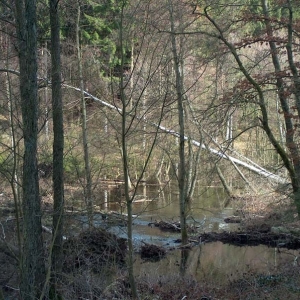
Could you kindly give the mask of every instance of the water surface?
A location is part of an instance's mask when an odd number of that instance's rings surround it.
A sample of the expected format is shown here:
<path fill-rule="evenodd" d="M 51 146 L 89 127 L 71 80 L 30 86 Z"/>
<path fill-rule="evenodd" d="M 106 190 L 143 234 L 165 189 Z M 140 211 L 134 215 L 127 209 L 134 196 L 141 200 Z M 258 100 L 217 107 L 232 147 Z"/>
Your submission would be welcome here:
<path fill-rule="evenodd" d="M 144 262 L 137 255 L 135 266 L 136 274 L 149 277 L 170 274 L 178 274 L 181 256 L 181 250 L 175 250 L 180 245 L 174 241 L 181 237 L 179 233 L 165 232 L 156 227 L 147 226 L 153 221 L 179 221 L 179 207 L 178 190 L 176 184 L 168 184 L 163 186 L 147 185 L 141 186 L 138 191 L 133 204 L 133 211 L 135 215 L 133 227 L 133 238 L 136 251 L 144 243 L 155 244 L 170 249 L 167 256 L 158 263 Z M 240 247 L 217 242 L 197 245 L 191 249 L 186 264 L 186 272 L 197 280 L 210 280 L 220 284 L 242 276 L 248 272 L 255 273 L 273 274 L 283 264 L 295 265 L 295 259 L 299 254 L 299 250 L 276 249 L 261 245 L 250 247 L 246 246 Z M 198 184 L 189 213 L 188 222 L 199 227 L 199 232 L 220 231 L 228 231 L 237 230 L 239 224 L 226 224 L 223 219 L 234 213 L 235 208 L 231 206 L 224 208 L 226 197 L 222 187 L 204 187 Z M 106 209 L 126 214 L 126 206 L 123 199 L 121 186 L 103 191 L 105 201 L 99 204 Z M 127 237 L 126 227 L 115 226 L 110 229 L 119 236 Z M 98 221 L 102 222 L 99 215 Z"/>

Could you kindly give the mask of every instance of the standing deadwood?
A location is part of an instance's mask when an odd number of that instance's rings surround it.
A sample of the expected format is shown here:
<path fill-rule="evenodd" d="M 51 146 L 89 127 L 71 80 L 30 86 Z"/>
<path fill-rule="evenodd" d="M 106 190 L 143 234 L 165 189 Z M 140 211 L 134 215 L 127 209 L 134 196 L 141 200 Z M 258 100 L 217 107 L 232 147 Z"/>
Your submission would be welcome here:
<path fill-rule="evenodd" d="M 82 53 L 80 45 L 80 18 L 81 12 L 80 5 L 80 1 L 78 1 L 77 6 L 76 34 L 77 61 L 78 65 L 78 72 L 80 84 L 81 96 L 81 107 L 82 137 L 83 147 L 84 153 L 85 173 L 84 196 L 87 207 L 88 215 L 88 221 L 90 228 L 93 224 L 93 210 L 92 187 L 92 182 L 90 164 L 89 151 L 87 131 L 87 115 L 85 98 L 84 91 L 84 86 L 82 64 Z"/>
<path fill-rule="evenodd" d="M 38 110 L 38 100 L 37 93 L 38 89 L 37 76 L 37 30 L 36 7 L 36 1 L 33 0 L 15 1 L 16 15 L 16 23 L 18 42 L 18 48 L 20 71 L 20 83 L 21 105 L 23 124 L 24 146 L 23 171 L 23 201 L 22 205 L 23 211 L 23 246 L 21 264 L 21 282 L 20 286 L 21 294 L 23 300 L 32 300 L 38 298 L 42 290 L 45 278 L 45 268 L 41 218 L 41 206 L 39 194 L 39 187 L 37 161 Z"/>
<path fill-rule="evenodd" d="M 53 224 L 53 234 L 51 262 L 52 275 L 51 278 L 51 299 L 60 299 L 57 289 L 57 285 L 62 268 L 62 257 L 63 235 L 63 223 L 64 201 L 64 181 L 63 166 L 64 136 L 63 113 L 62 95 L 61 82 L 62 82 L 61 75 L 60 41 L 60 25 L 57 0 L 49 0 L 51 32 L 51 61 L 52 100 L 53 122 L 53 131 L 54 135 L 53 146 L 53 185 L 54 201 Z"/>

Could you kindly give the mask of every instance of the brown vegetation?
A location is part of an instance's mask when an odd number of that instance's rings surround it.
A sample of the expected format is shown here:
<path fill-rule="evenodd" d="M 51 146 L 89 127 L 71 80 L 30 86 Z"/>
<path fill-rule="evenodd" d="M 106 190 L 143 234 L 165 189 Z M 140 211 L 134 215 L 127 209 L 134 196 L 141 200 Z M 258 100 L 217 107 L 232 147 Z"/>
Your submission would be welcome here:
<path fill-rule="evenodd" d="M 70 271 L 74 270 L 76 268 L 84 268 L 88 267 L 95 272 L 101 272 L 101 268 L 105 265 L 111 264 L 124 265 L 127 252 L 127 244 L 126 239 L 117 237 L 113 234 L 101 229 L 95 228 L 81 232 L 77 237 L 69 238 L 64 244 L 64 269 Z"/>
<path fill-rule="evenodd" d="M 166 256 L 166 250 L 162 247 L 155 245 L 144 243 L 141 248 L 140 253 L 141 251 L 141 258 L 145 260 L 156 261 L 158 261 Z"/>

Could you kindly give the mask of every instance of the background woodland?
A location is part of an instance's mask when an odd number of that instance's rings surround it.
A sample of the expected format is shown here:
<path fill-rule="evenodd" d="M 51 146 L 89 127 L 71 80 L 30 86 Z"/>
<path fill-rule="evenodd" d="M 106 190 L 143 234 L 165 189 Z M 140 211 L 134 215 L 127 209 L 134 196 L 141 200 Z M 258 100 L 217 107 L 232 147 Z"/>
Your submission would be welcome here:
<path fill-rule="evenodd" d="M 0 0 L 0 187 L 14 205 L 17 224 L 16 254 L 20 269 L 20 294 L 22 299 L 62 299 L 59 284 L 62 270 L 64 227 L 64 212 L 74 206 L 76 200 L 89 217 L 89 226 L 93 227 L 93 211 L 103 204 L 102 185 L 109 181 L 121 181 L 128 220 L 128 273 L 133 298 L 138 298 L 133 271 L 132 208 L 138 186 L 143 182 L 160 184 L 174 179 L 179 186 L 181 237 L 183 246 L 189 241 L 186 226 L 187 211 L 198 179 L 202 185 L 222 185 L 229 197 L 244 194 L 262 195 L 274 190 L 284 192 L 293 202 L 296 214 L 300 215 L 300 168 L 299 135 L 300 95 L 299 58 L 300 2 L 296 0 L 255 0 L 213 1 L 89 0 L 67 1 Z M 45 202 L 52 208 L 52 239 L 46 254 L 42 236 L 42 213 Z"/>

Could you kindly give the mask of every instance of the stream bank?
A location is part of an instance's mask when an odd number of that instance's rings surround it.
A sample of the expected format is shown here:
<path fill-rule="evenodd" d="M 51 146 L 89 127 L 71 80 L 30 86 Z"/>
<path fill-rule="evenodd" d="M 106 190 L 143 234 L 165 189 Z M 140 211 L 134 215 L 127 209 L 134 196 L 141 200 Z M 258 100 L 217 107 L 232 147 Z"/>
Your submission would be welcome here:
<path fill-rule="evenodd" d="M 145 299 L 202 299 L 251 299 L 280 299 L 280 291 L 284 290 L 289 299 L 300 299 L 296 283 L 300 281 L 298 258 L 299 254 L 297 232 L 298 222 L 294 221 L 287 226 L 283 214 L 265 210 L 261 202 L 256 211 L 251 211 L 258 202 L 257 199 L 233 199 L 231 207 L 222 207 L 218 196 L 223 197 L 219 190 L 211 189 L 205 195 L 205 210 L 200 200 L 193 203 L 192 217 L 188 219 L 189 225 L 196 227 L 197 232 L 191 232 L 190 243 L 185 262 L 185 279 L 180 278 L 180 270 L 183 251 L 180 247 L 180 235 L 178 231 L 161 230 L 155 223 L 165 222 L 178 230 L 178 219 L 176 215 L 178 204 L 176 195 L 148 201 L 134 203 L 134 214 L 133 235 L 136 254 L 134 267 L 139 290 L 148 295 Z M 77 243 L 75 261 L 79 263 L 80 268 L 75 264 L 74 273 L 65 274 L 66 278 L 71 278 L 65 287 L 76 291 L 75 300 L 79 292 L 82 298 L 90 299 L 88 293 L 92 290 L 97 299 L 120 299 L 131 298 L 125 270 L 110 266 L 107 272 L 99 263 L 99 259 L 93 252 L 101 249 L 85 233 L 88 223 L 85 211 L 70 206 L 65 219 L 67 238 L 81 235 L 82 239 Z M 100 204 L 99 211 L 95 210 L 94 226 L 110 231 L 119 238 L 127 238 L 125 212 L 117 209 L 112 213 L 114 220 L 100 212 Z M 3 269 L 0 279 L 5 289 L 17 286 L 16 267 L 4 253 L 1 258 Z M 164 249 L 157 260 L 145 259 L 141 254 L 142 245 L 151 245 L 149 249 L 154 253 L 158 249 Z M 10 232 L 6 225 L 11 225 L 11 230 L 15 230 L 13 218 L 4 217 L 2 224 L 7 237 L 11 234 L 13 239 L 15 231 Z M 114 202 L 107 202 L 105 214 L 121 206 Z M 47 215 L 51 216 L 51 205 L 44 206 Z M 111 245 L 110 238 L 104 244 L 102 236 L 98 244 Z M 51 220 L 43 219 L 45 226 L 51 227 Z M 110 287 L 120 291 L 119 296 L 110 291 Z M 247 209 L 236 205 L 238 200 L 242 205 L 248 205 Z M 88 247 L 80 248 L 85 241 L 89 242 Z M 66 255 L 65 261 L 72 260 L 72 255 Z M 82 260 L 77 260 L 77 253 L 82 254 Z M 268 212 L 262 217 L 262 211 Z M 116 278 L 111 276 L 114 270 Z M 115 281 L 110 286 L 109 280 Z M 232 224 L 227 220 L 235 220 Z M 49 239 L 49 233 L 44 233 Z M 105 283 L 108 287 L 102 287 Z M 122 217 L 118 218 L 121 212 Z M 96 253 L 101 257 L 101 253 Z"/>

